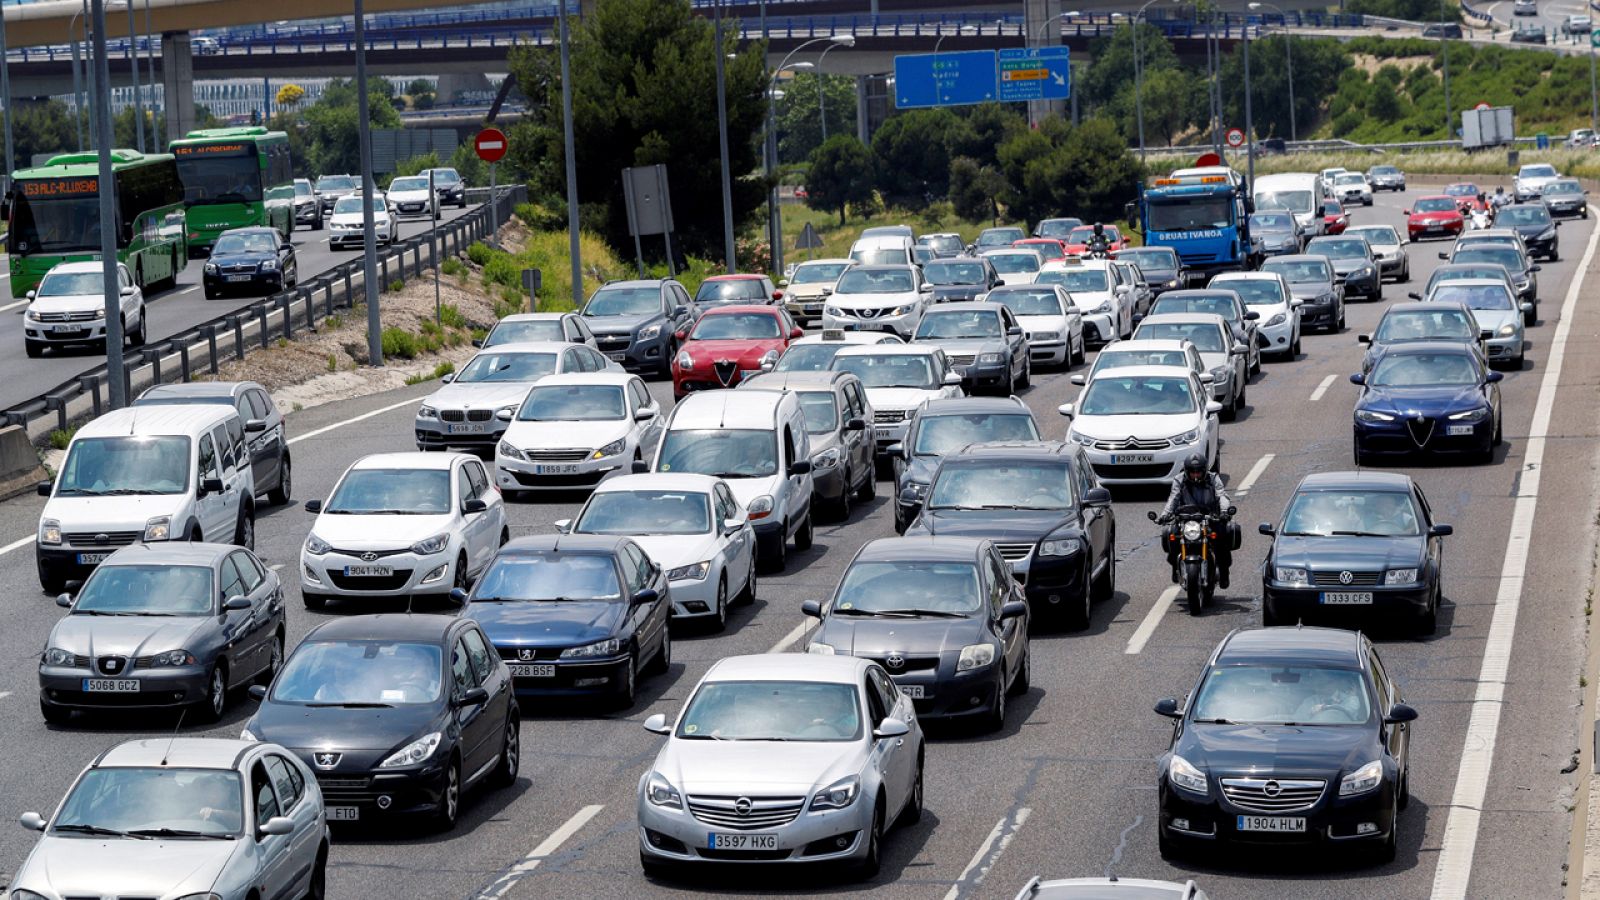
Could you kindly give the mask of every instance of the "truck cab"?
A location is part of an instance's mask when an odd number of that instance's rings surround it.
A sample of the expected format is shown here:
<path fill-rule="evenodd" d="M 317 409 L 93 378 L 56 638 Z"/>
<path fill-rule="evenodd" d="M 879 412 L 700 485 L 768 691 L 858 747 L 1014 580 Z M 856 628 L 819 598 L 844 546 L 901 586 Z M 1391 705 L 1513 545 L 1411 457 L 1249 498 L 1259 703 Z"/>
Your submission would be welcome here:
<path fill-rule="evenodd" d="M 1242 179 L 1212 166 L 1200 169 L 1180 170 L 1144 189 L 1129 212 L 1132 219 L 1141 225 L 1146 246 L 1170 247 L 1176 252 L 1191 277 L 1203 281 L 1218 272 L 1245 269 L 1252 253 L 1252 245 L 1248 230 L 1248 208 Z"/>

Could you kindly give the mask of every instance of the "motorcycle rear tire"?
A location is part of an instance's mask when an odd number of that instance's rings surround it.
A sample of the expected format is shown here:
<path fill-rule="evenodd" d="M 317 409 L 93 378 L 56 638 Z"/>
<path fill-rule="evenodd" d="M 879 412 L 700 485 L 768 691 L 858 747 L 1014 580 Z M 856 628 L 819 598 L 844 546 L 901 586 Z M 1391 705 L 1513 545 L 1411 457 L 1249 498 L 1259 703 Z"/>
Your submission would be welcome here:
<path fill-rule="evenodd" d="M 1200 562 L 1185 562 L 1184 567 L 1187 605 L 1190 616 L 1199 616 L 1204 600 L 1202 593 Z"/>

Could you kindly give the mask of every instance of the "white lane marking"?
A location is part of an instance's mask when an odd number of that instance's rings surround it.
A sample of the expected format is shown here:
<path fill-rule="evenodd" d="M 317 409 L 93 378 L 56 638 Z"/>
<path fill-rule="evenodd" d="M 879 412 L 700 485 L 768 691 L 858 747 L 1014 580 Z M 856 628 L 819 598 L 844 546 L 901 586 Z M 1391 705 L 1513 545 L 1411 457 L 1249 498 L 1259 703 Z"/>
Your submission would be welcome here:
<path fill-rule="evenodd" d="M 274 564 L 269 567 L 272 571 L 277 571 L 283 568 L 285 564 L 281 563 L 277 563 L 279 564 Z"/>
<path fill-rule="evenodd" d="M 1006 818 L 998 821 L 954 884 L 944 896 L 943 900 L 955 900 L 961 896 L 964 888 L 977 887 L 1012 840 L 1019 829 L 1031 815 L 1031 808 L 1019 808 L 1009 822 Z M 967 879 L 975 874 L 969 885 Z"/>
<path fill-rule="evenodd" d="M 478 900 L 496 900 L 504 895 L 519 881 L 538 867 L 542 861 L 555 853 L 561 845 L 586 824 L 603 809 L 604 805 L 590 805 L 582 808 L 528 854 L 504 873 L 492 884 L 477 895 Z"/>
<path fill-rule="evenodd" d="M 1239 496 L 1248 493 L 1270 464 L 1275 459 L 1275 454 L 1269 453 L 1262 456 L 1251 468 L 1240 482 L 1234 493 Z"/>
<path fill-rule="evenodd" d="M 767 651 L 769 653 L 775 653 L 784 652 L 805 634 L 811 623 L 807 621 L 802 621 Z"/>
<path fill-rule="evenodd" d="M 402 401 L 317 429 L 290 438 L 286 443 L 291 445 L 376 416 L 410 405 L 417 405 L 421 403 L 421 398 Z"/>
<path fill-rule="evenodd" d="M 1333 383 L 1337 376 L 1333 374 L 1329 374 L 1323 379 L 1311 394 L 1309 399 L 1310 403 L 1319 401 L 1327 390 Z"/>
<path fill-rule="evenodd" d="M 0 691 L 0 701 L 12 695 L 12 692 L 6 691 Z"/>
<path fill-rule="evenodd" d="M 1125 650 L 1125 654 L 1134 655 L 1141 652 L 1175 600 L 1179 589 L 1177 585 L 1171 585 L 1159 595 L 1153 606 L 1130 639 Z"/>
<path fill-rule="evenodd" d="M 1502 707 L 1540 487 L 1542 459 L 1577 299 L 1600 240 L 1600 228 L 1594 230 L 1565 298 L 1546 362 L 1526 445 L 1497 593 L 1455 784 L 1430 895 L 1433 900 L 1463 900 L 1468 893 L 1483 804 L 1493 762 Z"/>
<path fill-rule="evenodd" d="M 22 299 L 5 305 L 0 307 L 0 312 L 6 312 L 27 305 L 30 301 L 26 299 Z"/>
<path fill-rule="evenodd" d="M 33 544 L 36 539 L 36 535 L 30 535 L 0 547 L 0 557 L 28 545 Z"/>

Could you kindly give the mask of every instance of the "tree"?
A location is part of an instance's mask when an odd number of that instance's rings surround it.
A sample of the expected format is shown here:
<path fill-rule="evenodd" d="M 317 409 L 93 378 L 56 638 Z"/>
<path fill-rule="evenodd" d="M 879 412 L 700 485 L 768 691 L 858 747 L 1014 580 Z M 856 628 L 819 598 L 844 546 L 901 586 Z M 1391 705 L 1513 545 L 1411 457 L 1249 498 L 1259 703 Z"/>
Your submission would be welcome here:
<path fill-rule="evenodd" d="M 35 156 L 51 155 L 77 148 L 77 133 L 71 112 L 67 105 L 57 100 L 49 100 L 42 103 L 19 104 L 8 112 L 12 116 L 13 144 L 17 168 L 29 168 Z"/>
<path fill-rule="evenodd" d="M 1287 52 L 1293 55 L 1294 131 L 1305 137 L 1313 130 L 1322 111 L 1321 104 L 1336 94 L 1342 76 L 1353 65 L 1350 55 L 1337 40 L 1329 38 L 1290 38 L 1271 36 L 1251 42 L 1252 113 L 1257 134 L 1291 135 Z M 1230 121 L 1243 123 L 1243 77 L 1242 54 L 1236 51 L 1224 58 L 1222 69 L 1224 106 Z M 1292 41 L 1286 50 L 1285 40 Z"/>
<path fill-rule="evenodd" d="M 969 157 L 981 166 L 994 167 L 998 164 L 997 148 L 1011 136 L 1027 130 L 1027 119 L 1014 109 L 997 103 L 985 103 L 970 108 L 957 124 L 956 122 L 946 134 L 946 148 L 951 157 Z"/>
<path fill-rule="evenodd" d="M 949 198 L 955 213 L 962 218 L 971 220 L 986 219 L 999 223 L 999 196 L 1008 189 L 1005 179 L 994 166 L 982 164 L 973 158 L 962 156 L 951 161 Z"/>
<path fill-rule="evenodd" d="M 1057 141 L 1049 154 L 1031 161 L 1024 167 L 1024 184 L 1011 186 L 1023 195 L 1047 199 L 1053 206 L 1049 214 L 1071 213 L 1088 221 L 1111 221 L 1123 217 L 1123 204 L 1135 194 L 1141 175 L 1141 168 L 1115 123 L 1108 118 L 1096 116 L 1076 126 L 1057 126 Z"/>
<path fill-rule="evenodd" d="M 822 144 L 821 115 L 826 112 L 828 136 L 854 134 L 857 102 L 854 79 L 846 76 L 799 73 L 784 85 L 784 97 L 777 103 L 778 149 L 779 160 L 793 162 L 805 159 Z M 824 99 L 819 110 L 819 95 Z"/>
<path fill-rule="evenodd" d="M 852 134 L 836 134 L 811 153 L 807 184 L 807 205 L 816 210 L 838 211 L 841 226 L 845 224 L 847 206 L 864 207 L 874 202 L 872 152 Z"/>
<path fill-rule="evenodd" d="M 422 94 L 431 94 L 436 93 L 434 83 L 424 78 L 416 78 L 409 82 L 406 87 L 404 93 L 412 97 Z"/>
<path fill-rule="evenodd" d="M 334 80 L 327 84 L 318 102 L 307 108 L 304 113 L 306 148 L 310 170 L 322 174 L 358 173 L 360 168 L 358 129 L 364 126 L 359 121 L 356 89 L 350 81 Z M 399 128 L 401 124 L 399 115 L 390 104 L 387 97 L 378 91 L 369 91 L 369 117 L 365 127 L 372 129 Z"/>
<path fill-rule="evenodd" d="M 949 188 L 950 155 L 946 143 L 947 134 L 960 121 L 950 110 L 941 108 L 910 111 L 888 118 L 873 136 L 872 145 L 877 170 L 876 183 L 888 203 L 906 206 L 918 206 L 947 195 Z"/>
<path fill-rule="evenodd" d="M 278 107 L 292 110 L 298 107 L 307 94 L 299 84 L 289 83 L 280 87 L 276 93 L 275 99 Z"/>

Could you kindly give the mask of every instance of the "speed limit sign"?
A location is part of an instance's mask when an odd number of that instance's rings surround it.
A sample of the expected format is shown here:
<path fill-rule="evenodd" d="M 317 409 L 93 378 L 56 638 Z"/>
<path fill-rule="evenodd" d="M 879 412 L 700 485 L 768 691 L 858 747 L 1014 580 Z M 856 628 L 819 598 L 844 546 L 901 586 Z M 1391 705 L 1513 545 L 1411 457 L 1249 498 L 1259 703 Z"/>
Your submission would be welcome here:
<path fill-rule="evenodd" d="M 1225 138 L 1227 145 L 1232 148 L 1238 148 L 1244 145 L 1245 139 L 1245 134 L 1240 128 L 1230 128 L 1226 133 Z"/>

